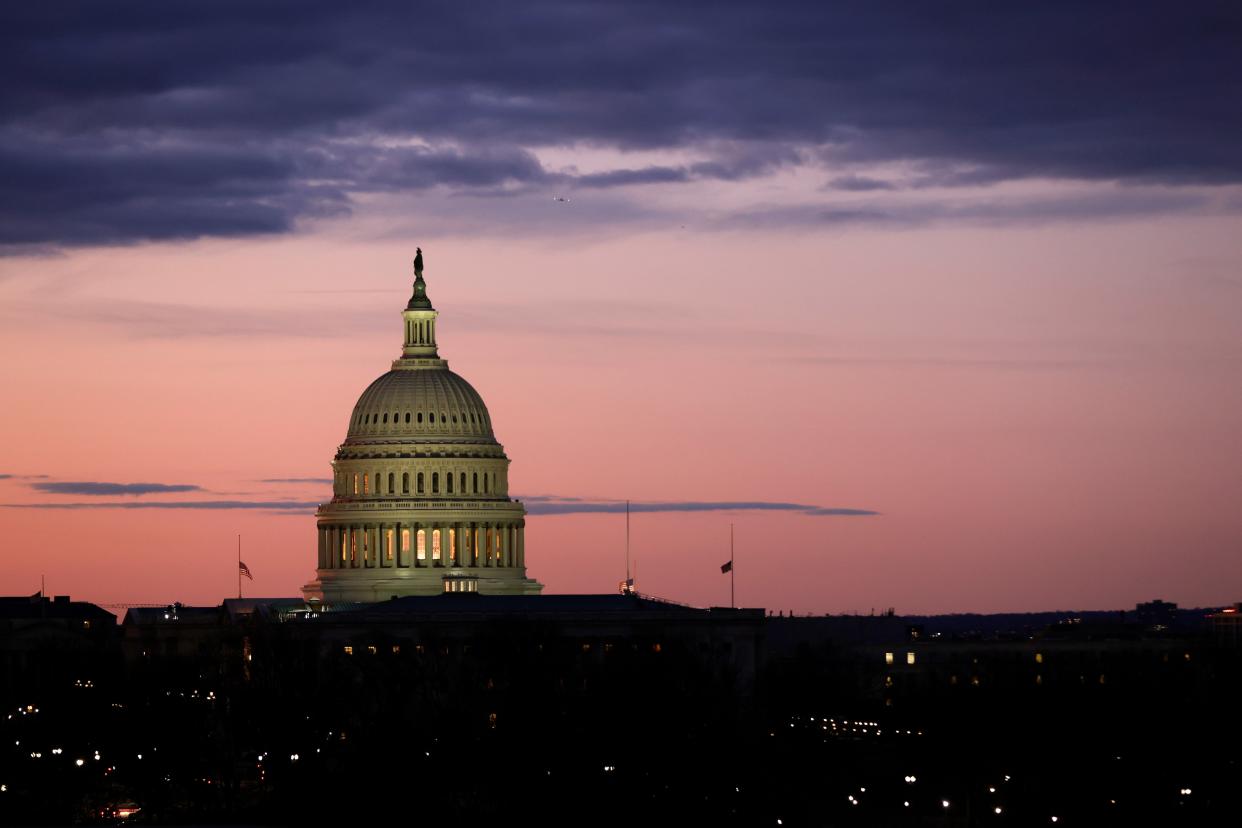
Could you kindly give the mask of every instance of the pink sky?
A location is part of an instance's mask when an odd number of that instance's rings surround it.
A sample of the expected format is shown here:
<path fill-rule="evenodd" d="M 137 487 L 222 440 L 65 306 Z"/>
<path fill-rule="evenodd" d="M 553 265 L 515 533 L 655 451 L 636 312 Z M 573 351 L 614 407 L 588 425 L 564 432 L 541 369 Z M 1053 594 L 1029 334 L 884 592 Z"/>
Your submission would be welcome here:
<path fill-rule="evenodd" d="M 482 393 L 510 459 L 515 494 L 643 501 L 765 501 L 876 511 L 879 515 L 848 517 L 753 511 L 635 515 L 632 547 L 642 591 L 698 605 L 728 603 L 728 524 L 736 525 L 738 602 L 795 612 L 953 612 L 1126 607 L 1157 596 L 1184 605 L 1217 605 L 1242 599 L 1242 246 L 1236 218 L 1206 214 L 1013 221 L 967 220 L 796 231 L 758 224 L 733 228 L 598 222 L 559 233 L 548 206 L 528 225 L 454 224 L 447 211 L 468 209 L 448 200 L 395 214 L 376 202 L 349 219 L 320 221 L 284 237 L 75 249 L 56 256 L 0 258 L 1 410 L 0 503 L 100 503 L 140 498 L 44 494 L 30 489 L 35 480 L 190 484 L 206 491 L 141 500 L 320 500 L 327 486 L 262 483 L 265 478 L 324 478 L 357 395 L 397 357 L 415 243 L 425 250 L 429 294 L 440 313 L 441 355 Z M 234 591 L 236 535 L 255 579 L 247 594 L 291 596 L 313 575 L 314 515 L 244 510 L 23 509 L 0 508 L 5 566 L 0 594 L 53 592 L 95 602 L 217 602 Z M 528 519 L 528 571 L 552 592 L 609 592 L 624 573 L 624 518 L 595 514 Z"/>

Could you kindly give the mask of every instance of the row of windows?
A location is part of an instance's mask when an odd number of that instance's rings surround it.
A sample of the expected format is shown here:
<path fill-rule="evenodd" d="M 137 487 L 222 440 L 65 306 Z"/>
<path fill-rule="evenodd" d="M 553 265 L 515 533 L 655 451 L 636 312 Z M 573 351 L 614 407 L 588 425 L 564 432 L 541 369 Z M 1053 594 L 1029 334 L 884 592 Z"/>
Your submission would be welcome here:
<path fill-rule="evenodd" d="M 418 530 L 387 528 L 381 531 L 364 528 L 348 528 L 339 533 L 339 547 L 335 550 L 338 567 L 375 566 L 378 559 L 404 567 L 409 565 L 412 543 L 415 561 L 461 565 L 511 566 L 515 564 L 515 549 L 521 530 L 512 524 L 501 527 L 458 530 L 454 528 L 444 529 Z M 323 546 L 332 554 L 331 546 L 335 543 L 329 533 Z"/>
<path fill-rule="evenodd" d="M 390 416 L 388 412 L 359 414 L 355 421 L 355 426 L 389 424 Z M 423 424 L 425 415 L 428 424 L 437 424 L 437 413 L 433 411 L 429 412 L 408 412 L 404 412 L 404 424 Z M 457 424 L 459 420 L 458 414 L 440 411 L 438 422 L 443 425 L 448 423 Z M 482 424 L 483 418 L 479 417 L 473 412 L 461 413 L 461 422 L 476 425 Z M 402 416 L 401 412 L 392 412 L 391 417 L 391 424 L 397 424 L 401 422 Z"/>
<path fill-rule="evenodd" d="M 489 494 L 497 489 L 497 476 L 495 472 L 471 473 L 468 477 L 466 472 L 461 472 L 456 476 L 451 472 L 431 472 L 429 476 L 423 472 L 417 472 L 414 478 L 415 494 L 422 495 L 427 494 L 427 487 L 429 479 L 431 494 L 440 494 L 442 481 L 445 494 Z M 355 473 L 352 477 L 352 495 L 385 494 L 397 494 L 396 486 L 397 482 L 396 473 L 389 472 L 387 476 L 387 490 L 381 488 L 384 481 L 383 473 L 374 473 L 374 486 L 371 485 L 372 477 L 364 473 Z M 411 494 L 411 474 L 404 471 L 401 475 L 401 494 Z"/>
<path fill-rule="evenodd" d="M 434 322 L 430 320 L 424 321 L 411 321 L 407 320 L 406 327 L 406 340 L 408 344 L 434 344 Z"/>

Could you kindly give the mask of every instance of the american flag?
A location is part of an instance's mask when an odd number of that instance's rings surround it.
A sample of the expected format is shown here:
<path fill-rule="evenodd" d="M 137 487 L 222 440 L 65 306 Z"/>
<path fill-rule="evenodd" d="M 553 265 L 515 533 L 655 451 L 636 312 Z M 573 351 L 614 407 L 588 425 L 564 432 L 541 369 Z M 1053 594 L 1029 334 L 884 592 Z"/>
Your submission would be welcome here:
<path fill-rule="evenodd" d="M 245 563 L 239 560 L 239 568 L 240 574 L 253 581 L 253 576 L 248 568 Z"/>

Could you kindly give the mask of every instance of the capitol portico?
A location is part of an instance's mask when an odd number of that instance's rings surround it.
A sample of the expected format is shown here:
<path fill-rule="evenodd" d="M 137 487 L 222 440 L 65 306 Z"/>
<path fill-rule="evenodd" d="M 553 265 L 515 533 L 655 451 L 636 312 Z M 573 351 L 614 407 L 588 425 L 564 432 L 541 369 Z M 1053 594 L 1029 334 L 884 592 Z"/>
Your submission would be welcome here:
<path fill-rule="evenodd" d="M 390 370 L 366 387 L 351 414 L 346 437 L 333 460 L 333 499 L 318 509 L 318 561 L 316 579 L 302 589 L 308 599 L 328 602 L 384 600 L 396 596 L 465 592 L 499 595 L 537 595 L 543 586 L 525 575 L 524 506 L 508 497 L 508 458 L 494 436 L 491 419 L 480 395 L 439 356 L 436 342 L 438 314 L 427 297 L 420 252 L 415 262 L 414 292 L 404 312 L 404 346 Z"/>

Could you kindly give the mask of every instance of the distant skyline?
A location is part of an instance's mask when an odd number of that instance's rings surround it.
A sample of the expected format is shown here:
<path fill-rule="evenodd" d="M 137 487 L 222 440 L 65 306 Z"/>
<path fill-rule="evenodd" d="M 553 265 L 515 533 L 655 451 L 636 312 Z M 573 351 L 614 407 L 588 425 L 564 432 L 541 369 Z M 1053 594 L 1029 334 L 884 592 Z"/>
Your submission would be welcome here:
<path fill-rule="evenodd" d="M 901 4 L 497 4 L 486 13 L 449 4 L 310 3 L 77 4 L 73 13 L 26 5 L 0 11 L 0 348 L 0 518 L 6 595 L 50 591 L 92 601 L 214 603 L 235 593 L 237 534 L 258 596 L 296 595 L 315 567 L 314 504 L 329 498 L 330 461 L 360 392 L 397 357 L 415 247 L 422 246 L 443 357 L 482 394 L 511 463 L 511 487 L 528 504 L 528 571 L 552 592 L 611 592 L 624 574 L 624 500 L 632 500 L 632 547 L 641 591 L 693 604 L 728 604 L 728 524 L 735 524 L 738 603 L 789 612 L 986 612 L 1129 607 L 1153 597 L 1201 607 L 1242 601 L 1242 215 L 1242 14 L 1233 3 L 911 7 Z"/>

